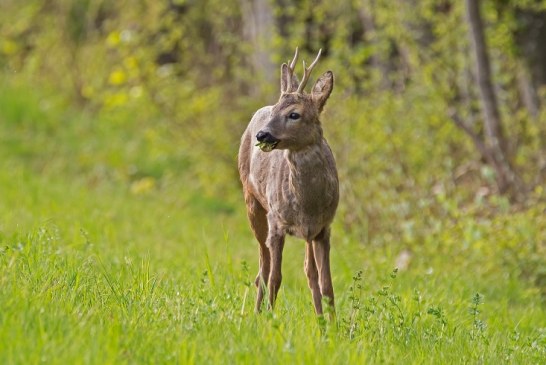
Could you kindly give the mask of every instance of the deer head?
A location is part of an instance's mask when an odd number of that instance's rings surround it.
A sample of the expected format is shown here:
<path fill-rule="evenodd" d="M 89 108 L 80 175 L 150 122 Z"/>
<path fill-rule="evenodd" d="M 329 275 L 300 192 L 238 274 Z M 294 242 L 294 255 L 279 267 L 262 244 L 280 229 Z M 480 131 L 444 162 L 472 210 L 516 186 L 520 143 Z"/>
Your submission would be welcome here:
<path fill-rule="evenodd" d="M 299 84 L 294 72 L 298 54 L 297 48 L 293 59 L 289 64 L 285 63 L 281 66 L 281 94 L 279 100 L 272 108 L 269 120 L 263 129 L 258 132 L 256 136 L 260 149 L 265 152 L 269 152 L 275 149 L 287 149 L 293 151 L 297 151 L 319 142 L 322 137 L 322 129 L 318 118 L 333 88 L 334 79 L 332 71 L 328 71 L 318 78 L 309 95 L 303 91 L 309 79 L 311 72 L 320 58 L 321 50 L 308 68 L 303 60 L 304 76 Z"/>

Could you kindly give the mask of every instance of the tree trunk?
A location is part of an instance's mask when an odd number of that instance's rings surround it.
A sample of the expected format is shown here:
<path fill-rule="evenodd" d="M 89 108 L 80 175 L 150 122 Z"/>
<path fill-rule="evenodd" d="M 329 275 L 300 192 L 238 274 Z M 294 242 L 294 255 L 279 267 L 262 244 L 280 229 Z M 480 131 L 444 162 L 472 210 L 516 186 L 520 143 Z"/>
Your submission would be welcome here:
<path fill-rule="evenodd" d="M 486 157 L 488 162 L 496 172 L 496 181 L 500 193 L 509 195 L 514 200 L 518 201 L 523 199 L 524 194 L 524 190 L 522 182 L 513 169 L 509 161 L 498 105 L 491 78 L 491 70 L 489 57 L 485 40 L 483 25 L 479 6 L 481 1 L 475 0 L 465 0 L 471 47 L 475 57 L 475 71 L 477 80 L 484 123 L 485 136 L 484 143 L 488 152 Z"/>
<path fill-rule="evenodd" d="M 268 0 L 241 0 L 243 15 L 243 22 L 244 36 L 251 46 L 250 60 L 255 73 L 259 75 L 259 78 L 263 78 L 267 82 L 273 82 L 277 77 L 276 69 L 273 64 L 270 57 L 271 43 L 273 36 L 273 12 Z"/>
<path fill-rule="evenodd" d="M 516 41 L 523 60 L 527 65 L 530 76 L 530 80 L 534 88 L 535 92 L 546 85 L 546 10 L 515 8 L 515 14 L 518 25 L 515 34 Z"/>
<path fill-rule="evenodd" d="M 533 82 L 524 66 L 518 65 L 517 81 L 518 85 L 519 92 L 521 96 L 521 100 L 530 115 L 534 118 L 538 118 L 540 106 L 535 87 L 534 88 Z"/>

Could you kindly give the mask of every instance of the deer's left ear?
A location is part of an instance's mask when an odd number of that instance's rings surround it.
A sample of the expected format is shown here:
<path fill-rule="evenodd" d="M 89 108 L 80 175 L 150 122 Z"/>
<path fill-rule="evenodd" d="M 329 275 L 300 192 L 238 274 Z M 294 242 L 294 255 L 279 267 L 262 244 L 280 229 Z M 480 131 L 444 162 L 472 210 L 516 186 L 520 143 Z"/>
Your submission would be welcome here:
<path fill-rule="evenodd" d="M 320 113 L 323 109 L 323 108 L 333 89 L 334 81 L 334 77 L 332 71 L 327 71 L 318 79 L 313 87 L 311 95 L 313 100 L 317 105 Z"/>

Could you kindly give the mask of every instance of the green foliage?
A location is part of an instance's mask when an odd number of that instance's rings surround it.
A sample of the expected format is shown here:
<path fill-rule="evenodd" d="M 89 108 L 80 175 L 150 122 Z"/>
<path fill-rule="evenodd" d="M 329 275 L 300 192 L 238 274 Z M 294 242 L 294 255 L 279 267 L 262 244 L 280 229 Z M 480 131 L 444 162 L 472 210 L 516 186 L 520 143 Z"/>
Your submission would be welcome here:
<path fill-rule="evenodd" d="M 400 211 L 393 201 L 402 199 L 414 206 L 429 203 L 433 186 L 451 196 L 460 185 L 462 191 L 478 190 L 480 183 L 494 191 L 494 176 L 484 174 L 475 163 L 474 146 L 451 124 L 450 115 L 454 110 L 470 121 L 477 118 L 479 107 L 472 83 L 462 2 L 345 2 L 341 5 L 327 2 L 264 2 L 259 6 L 235 1 L 119 2 L 57 0 L 46 4 L 38 0 L 31 0 L 23 5 L 8 0 L 2 15 L 0 65 L 8 82 L 31 84 L 56 96 L 56 103 L 77 104 L 94 115 L 122 113 L 126 124 L 135 117 L 149 129 L 167 129 L 195 163 L 193 172 L 202 187 L 219 194 L 225 184 L 237 183 L 233 167 L 238 138 L 252 114 L 259 106 L 276 101 L 276 76 L 259 74 L 274 69 L 253 65 L 256 45 L 249 35 L 259 18 L 259 12 L 270 12 L 273 20 L 268 39 L 257 40 L 267 44 L 268 59 L 280 64 L 298 44 L 306 56 L 322 46 L 326 51 L 321 64 L 335 71 L 337 100 L 329 104 L 330 114 L 323 118 L 336 124 L 329 133 L 336 155 L 342 155 L 341 167 L 355 165 L 374 151 L 380 157 L 368 168 L 360 166 L 347 168 L 351 181 L 359 181 L 364 174 L 376 187 L 364 190 L 351 185 L 346 193 L 359 201 L 381 193 L 386 199 L 368 204 L 368 218 L 358 217 L 357 223 L 385 213 L 374 207 L 381 205 Z M 539 123 L 522 107 L 518 75 L 522 75 L 522 64 L 514 37 L 519 28 L 515 14 L 517 9 L 540 11 L 540 2 L 485 3 L 484 13 L 502 110 L 508 133 L 515 136 L 512 147 L 514 160 L 526 182 L 533 188 L 543 178 L 536 175 L 536 166 L 542 164 L 544 125 Z M 347 124 L 357 132 L 349 135 L 334 131 L 341 124 Z"/>

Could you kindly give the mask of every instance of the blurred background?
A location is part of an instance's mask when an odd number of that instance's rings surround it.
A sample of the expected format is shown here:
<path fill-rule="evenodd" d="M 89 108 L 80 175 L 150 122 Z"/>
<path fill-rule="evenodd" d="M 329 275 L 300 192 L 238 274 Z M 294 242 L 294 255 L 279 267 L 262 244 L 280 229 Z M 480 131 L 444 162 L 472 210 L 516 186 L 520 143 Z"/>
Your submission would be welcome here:
<path fill-rule="evenodd" d="M 53 184 L 61 179 L 94 190 L 107 186 L 121 187 L 134 196 L 176 191 L 202 203 L 216 215 L 244 211 L 236 164 L 239 139 L 253 113 L 261 106 L 274 104 L 278 98 L 280 64 L 290 59 L 297 46 L 303 59 L 312 60 L 319 48 L 324 49 L 314 77 L 329 69 L 335 73 L 336 85 L 322 118 L 326 136 L 336 156 L 341 180 L 341 204 L 335 221 L 343 235 L 369 246 L 409 248 L 415 252 L 447 229 L 473 236 L 472 222 L 484 222 L 491 243 L 506 237 L 507 260 L 527 270 L 532 282 L 546 281 L 545 249 L 546 107 L 546 0 L 461 1 L 449 0 L 364 0 L 334 1 L 312 0 L 172 0 L 150 1 L 57 0 L 0 0 L 0 153 L 4 169 L 23 171 L 16 176 L 43 175 Z M 524 230 L 509 224 L 519 219 L 527 225 Z"/>

